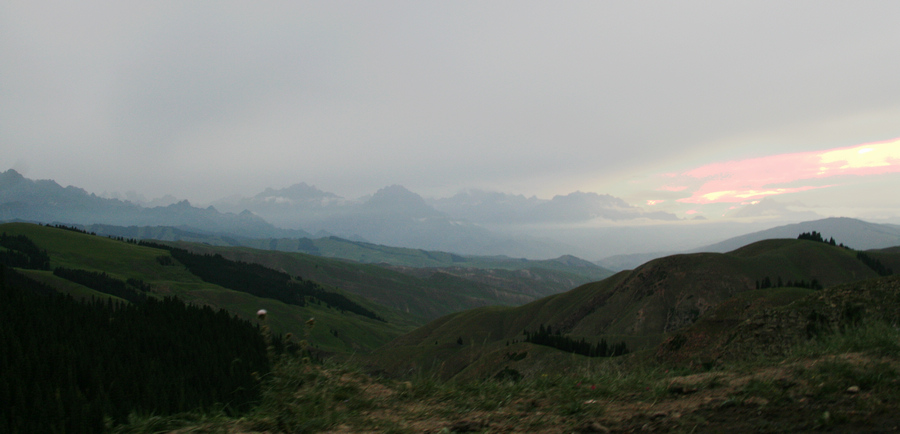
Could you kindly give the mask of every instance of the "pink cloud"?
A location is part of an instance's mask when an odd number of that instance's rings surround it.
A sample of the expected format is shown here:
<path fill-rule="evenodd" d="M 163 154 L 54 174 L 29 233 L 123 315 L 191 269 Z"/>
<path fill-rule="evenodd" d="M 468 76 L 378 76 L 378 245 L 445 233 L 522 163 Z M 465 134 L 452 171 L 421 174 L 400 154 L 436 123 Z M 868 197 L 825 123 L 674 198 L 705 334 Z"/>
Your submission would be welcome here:
<path fill-rule="evenodd" d="M 681 176 L 700 180 L 704 182 L 690 197 L 677 200 L 684 203 L 744 202 L 765 197 L 829 187 L 823 186 L 779 187 L 777 186 L 804 180 L 819 179 L 842 175 L 857 175 L 862 176 L 896 172 L 900 172 L 900 138 L 889 141 L 863 144 L 851 147 L 811 152 L 782 154 L 750 159 L 709 164 L 681 174 Z"/>
<path fill-rule="evenodd" d="M 689 187 L 685 186 L 674 186 L 666 185 L 656 189 L 659 191 L 665 191 L 676 192 L 685 190 Z"/>

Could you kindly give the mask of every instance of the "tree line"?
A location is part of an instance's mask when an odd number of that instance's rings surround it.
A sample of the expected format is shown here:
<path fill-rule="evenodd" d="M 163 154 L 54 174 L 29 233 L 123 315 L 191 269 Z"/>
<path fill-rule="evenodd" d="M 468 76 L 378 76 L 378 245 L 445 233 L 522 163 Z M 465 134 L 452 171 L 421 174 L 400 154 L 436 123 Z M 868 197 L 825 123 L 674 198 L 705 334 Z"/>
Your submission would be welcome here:
<path fill-rule="evenodd" d="M 893 274 L 893 270 L 889 267 L 882 264 L 880 260 L 873 258 L 866 254 L 858 251 L 856 257 L 856 258 L 862 262 L 874 271 L 880 276 L 889 276 Z"/>
<path fill-rule="evenodd" d="M 140 241 L 141 245 L 169 250 L 173 258 L 184 266 L 193 274 L 210 283 L 234 290 L 299 306 L 306 306 L 309 301 L 317 301 L 343 312 L 347 311 L 366 317 L 381 321 L 386 321 L 370 310 L 354 302 L 341 294 L 326 290 L 316 282 L 299 278 L 293 280 L 289 274 L 257 264 L 228 260 L 221 255 L 195 254 L 186 250 L 156 243 Z"/>
<path fill-rule="evenodd" d="M 614 357 L 623 355 L 629 352 L 624 341 L 610 345 L 603 337 L 597 344 L 592 344 L 588 342 L 583 338 L 577 341 L 561 334 L 559 330 L 554 333 L 551 326 L 545 326 L 540 323 L 539 330 L 532 332 L 524 331 L 525 341 L 535 344 L 552 347 L 569 353 L 573 353 L 590 357 Z"/>
<path fill-rule="evenodd" d="M 247 410 L 259 399 L 259 377 L 269 370 L 265 343 L 257 327 L 222 310 L 188 305 L 175 298 L 147 299 L 140 303 L 114 302 L 110 299 L 81 301 L 57 293 L 51 288 L 0 264 L 0 365 L 0 432 L 15 433 L 48 432 L 99 433 L 127 420 L 129 414 L 171 414 L 199 409 L 224 408 L 227 413 L 238 414 Z"/>
<path fill-rule="evenodd" d="M 802 240 L 807 240 L 819 242 L 829 244 L 833 246 L 837 246 L 843 248 L 849 248 L 845 246 L 844 247 L 843 243 L 837 244 L 834 238 L 832 237 L 827 241 L 822 235 L 822 234 L 816 231 L 809 232 L 804 232 L 799 235 L 797 239 Z"/>
<path fill-rule="evenodd" d="M 41 249 L 30 239 L 24 235 L 7 235 L 5 232 L 0 235 L 0 253 L 0 264 L 11 267 L 27 269 L 46 270 L 50 270 L 50 259 L 49 255 L 46 251 Z"/>
<path fill-rule="evenodd" d="M 79 228 L 75 226 L 69 226 L 62 224 L 57 224 L 53 225 L 49 224 L 45 224 L 44 226 L 67 230 L 84 234 L 97 236 L 96 232 L 89 232 L 86 230 Z"/>
<path fill-rule="evenodd" d="M 893 274 L 893 270 L 880 262 L 881 261 L 866 254 L 860 251 L 857 251 L 856 258 L 862 262 L 880 276 L 889 276 Z M 813 231 L 808 233 L 804 232 L 799 235 L 797 239 L 803 239 L 827 243 L 831 245 L 836 245 L 833 237 L 826 241 L 822 235 L 823 234 Z M 837 246 L 847 249 L 850 249 L 841 243 Z"/>
<path fill-rule="evenodd" d="M 326 290 L 317 282 L 301 279 L 293 280 L 290 275 L 261 265 L 229 260 L 219 255 L 201 255 L 191 253 L 187 250 L 149 241 L 122 239 L 121 241 L 170 251 L 171 256 L 163 256 L 156 258 L 162 265 L 174 265 L 173 258 L 203 280 L 223 287 L 265 298 L 269 298 L 304 307 L 311 301 L 345 312 L 349 312 L 384 322 L 385 320 L 374 312 L 338 293 Z M 140 302 L 147 296 L 141 292 L 150 289 L 142 282 L 123 282 L 106 274 L 82 270 L 59 268 L 53 274 L 87 287 L 134 302 Z M 0 263 L 17 268 L 50 270 L 50 256 L 25 235 L 12 236 L 2 233 L 0 239 Z M 57 225 L 57 228 L 89 234 L 81 229 Z"/>
<path fill-rule="evenodd" d="M 802 279 L 794 281 L 789 279 L 785 283 L 779 275 L 774 282 L 768 275 L 761 280 L 756 280 L 756 289 L 763 289 L 787 287 L 803 288 L 810 289 L 819 290 L 823 289 L 822 285 L 814 277 L 809 283 Z"/>
<path fill-rule="evenodd" d="M 112 277 L 104 272 L 96 272 L 80 269 L 72 269 L 61 267 L 56 267 L 52 273 L 56 276 L 77 283 L 100 292 L 118 297 L 133 303 L 139 303 L 145 301 L 147 297 L 146 293 L 151 287 L 141 280 L 132 278 L 126 282 Z"/>

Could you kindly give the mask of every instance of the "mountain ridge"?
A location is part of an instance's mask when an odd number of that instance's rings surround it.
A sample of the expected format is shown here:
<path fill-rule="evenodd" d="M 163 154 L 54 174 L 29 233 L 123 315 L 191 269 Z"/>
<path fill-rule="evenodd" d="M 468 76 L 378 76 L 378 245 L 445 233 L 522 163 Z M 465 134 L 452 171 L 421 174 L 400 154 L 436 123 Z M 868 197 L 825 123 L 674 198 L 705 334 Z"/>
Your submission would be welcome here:
<path fill-rule="evenodd" d="M 802 233 L 817 232 L 828 238 L 834 238 L 837 242 L 856 249 L 865 250 L 887 248 L 900 245 L 900 225 L 867 222 L 859 219 L 844 217 L 831 217 L 827 218 L 788 224 L 729 238 L 716 243 L 680 252 L 669 251 L 644 253 L 625 255 L 614 255 L 594 262 L 611 270 L 617 271 L 634 268 L 653 259 L 680 253 L 690 253 L 711 252 L 724 253 L 758 241 L 769 239 L 795 239 Z"/>
<path fill-rule="evenodd" d="M 864 250 L 884 248 L 900 245 L 900 225 L 882 223 L 876 224 L 853 218 L 843 217 L 830 217 L 822 219 L 784 225 L 735 237 L 707 246 L 692 250 L 696 252 L 703 251 L 720 252 L 732 250 L 741 246 L 765 239 L 780 238 L 796 238 L 800 233 L 817 231 L 827 238 L 833 238 L 838 242 L 853 248 Z"/>
<path fill-rule="evenodd" d="M 213 207 L 202 208 L 194 207 L 187 199 L 169 205 L 148 208 L 126 201 L 99 197 L 84 190 L 73 186 L 63 187 L 51 180 L 30 180 L 11 169 L 0 175 L 0 221 L 11 221 L 15 220 L 67 224 L 89 224 L 138 225 L 144 226 L 155 225 L 186 228 L 203 233 L 224 233 L 249 236 L 253 235 L 276 236 L 308 236 L 307 232 L 277 228 L 255 214 L 249 213 L 221 213 Z"/>
<path fill-rule="evenodd" d="M 202 209 L 184 200 L 150 208 L 129 201 L 100 197 L 74 186 L 62 187 L 52 180 L 31 181 L 11 168 L 0 175 L 0 221 L 16 220 L 70 224 L 106 224 L 122 226 L 169 226 L 194 232 L 251 238 L 308 238 L 315 236 L 332 236 L 384 245 L 478 255 L 503 255 L 536 258 L 552 258 L 567 254 L 593 259 L 614 253 L 634 252 L 634 256 L 596 262 L 612 269 L 632 268 L 655 256 L 681 251 L 725 251 L 750 242 L 751 238 L 732 240 L 729 245 L 716 246 L 724 237 L 766 227 L 766 223 L 711 222 L 699 224 L 677 219 L 673 215 L 652 213 L 612 196 L 580 191 L 547 199 L 476 190 L 465 191 L 446 199 L 426 199 L 400 185 L 385 186 L 372 195 L 350 201 L 305 183 L 298 183 L 282 189 L 268 188 L 252 197 L 217 201 Z M 850 246 L 863 249 L 874 246 L 825 228 L 814 228 Z M 891 243 L 899 237 L 876 234 L 870 238 Z M 754 239 L 773 237 L 770 232 Z M 794 228 L 790 232 L 811 230 Z"/>
<path fill-rule="evenodd" d="M 631 350 L 653 349 L 668 336 L 690 325 L 732 297 L 760 288 L 767 281 L 809 285 L 814 281 L 826 287 L 879 277 L 876 272 L 857 258 L 855 251 L 814 241 L 791 239 L 773 239 L 760 241 L 727 253 L 703 253 L 681 254 L 655 259 L 629 271 L 622 271 L 602 281 L 586 284 L 567 292 L 543 298 L 519 307 L 475 309 L 441 318 L 394 340 L 373 353 L 373 364 L 385 369 L 424 369 L 429 366 L 440 366 L 443 372 L 433 372 L 448 378 L 460 375 L 493 375 L 467 366 L 481 365 L 498 369 L 499 365 L 478 361 L 503 351 L 504 342 L 522 341 L 522 332 L 545 326 L 575 340 L 584 339 L 594 343 L 602 337 L 611 342 L 624 341 Z M 393 362 L 383 356 L 389 353 L 394 354 Z M 452 345 L 459 338 L 465 345 Z"/>

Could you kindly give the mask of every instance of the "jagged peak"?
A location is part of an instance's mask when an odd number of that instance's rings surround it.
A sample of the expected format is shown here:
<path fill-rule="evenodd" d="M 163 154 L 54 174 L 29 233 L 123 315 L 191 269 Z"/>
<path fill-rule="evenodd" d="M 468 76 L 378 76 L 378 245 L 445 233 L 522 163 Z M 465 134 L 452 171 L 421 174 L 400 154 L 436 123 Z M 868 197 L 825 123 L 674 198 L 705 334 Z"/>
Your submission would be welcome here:
<path fill-rule="evenodd" d="M 369 200 L 369 202 L 388 202 L 425 203 L 424 198 L 400 185 L 395 184 L 378 190 Z"/>
<path fill-rule="evenodd" d="M 334 199 L 341 198 L 335 194 L 324 191 L 313 185 L 302 182 L 280 189 L 267 188 L 263 191 L 254 197 L 258 199 L 263 199 L 275 196 L 288 198 L 295 200 L 324 199 L 325 198 Z"/>
<path fill-rule="evenodd" d="M 0 173 L 0 179 L 24 179 L 24 176 L 15 170 L 13 169 L 8 169 L 7 171 Z"/>
<path fill-rule="evenodd" d="M 566 254 L 552 260 L 553 261 L 564 264 L 572 266 L 587 267 L 595 267 L 598 265 L 572 255 Z"/>
<path fill-rule="evenodd" d="M 487 203 L 500 203 L 512 201 L 525 202 L 536 202 L 540 200 L 535 196 L 527 197 L 524 195 L 477 189 L 465 189 L 448 198 L 438 200 L 446 203 L 454 201 L 468 205 L 477 205 Z"/>

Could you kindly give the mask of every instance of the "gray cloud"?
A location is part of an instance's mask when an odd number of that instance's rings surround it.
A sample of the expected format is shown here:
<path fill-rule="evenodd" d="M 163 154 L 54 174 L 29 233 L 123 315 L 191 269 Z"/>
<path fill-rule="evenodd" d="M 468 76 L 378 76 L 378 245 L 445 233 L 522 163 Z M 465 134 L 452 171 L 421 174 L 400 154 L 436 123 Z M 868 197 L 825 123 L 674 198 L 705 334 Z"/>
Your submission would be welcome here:
<path fill-rule="evenodd" d="M 898 4 L 891 2 L 798 2 L 556 3 L 518 2 L 297 2 L 261 5 L 236 2 L 56 3 L 10 2 L 0 6 L 0 121 L 0 166 L 27 165 L 36 178 L 52 178 L 93 191 L 134 190 L 149 197 L 172 193 L 198 202 L 236 193 L 249 194 L 306 181 L 351 198 L 397 182 L 425 195 L 449 194 L 471 186 L 552 197 L 578 190 L 594 191 L 638 169 L 694 158 L 749 156 L 767 150 L 796 151 L 828 147 L 816 131 L 843 119 L 876 119 L 847 130 L 841 139 L 865 141 L 900 136 L 889 113 L 900 108 Z"/>
<path fill-rule="evenodd" d="M 728 213 L 730 217 L 739 218 L 769 218 L 781 220 L 790 220 L 794 221 L 811 220 L 822 218 L 822 216 L 813 211 L 809 210 L 808 206 L 796 201 L 794 202 L 781 202 L 771 198 L 765 198 L 754 203 L 738 207 Z"/>

